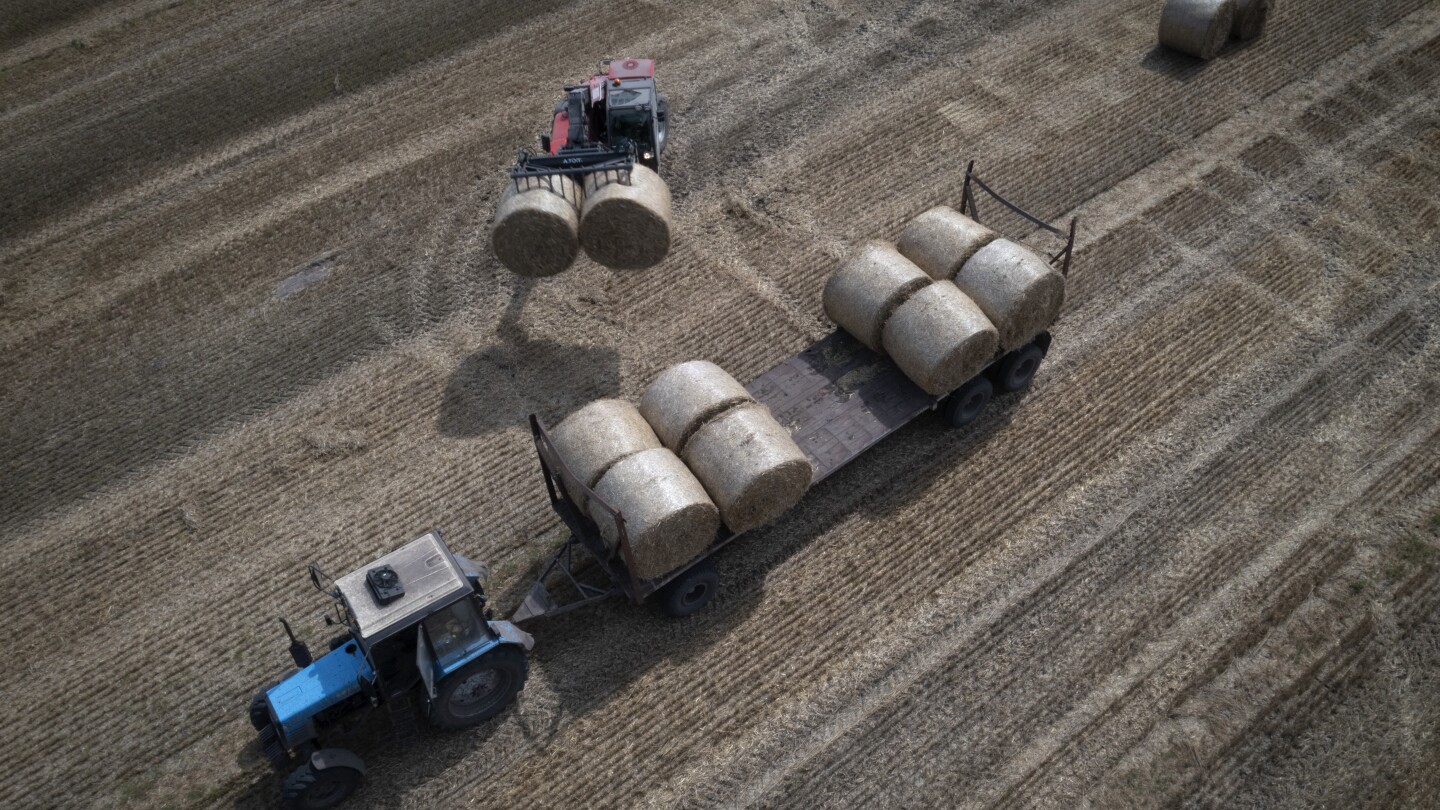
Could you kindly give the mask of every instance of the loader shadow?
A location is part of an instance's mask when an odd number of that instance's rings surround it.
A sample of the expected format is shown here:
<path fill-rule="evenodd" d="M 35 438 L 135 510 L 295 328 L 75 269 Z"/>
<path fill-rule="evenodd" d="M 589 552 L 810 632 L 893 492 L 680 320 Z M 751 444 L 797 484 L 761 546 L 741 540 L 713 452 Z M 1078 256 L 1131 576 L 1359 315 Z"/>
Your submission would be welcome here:
<path fill-rule="evenodd" d="M 767 590 L 766 576 L 808 544 L 858 512 L 885 517 L 930 494 L 936 479 L 982 450 L 1009 422 L 1024 395 L 998 398 L 979 421 L 963 429 L 951 429 L 939 414 L 926 415 L 868 451 L 867 455 L 816 487 L 796 508 L 775 524 L 741 538 L 714 556 L 722 584 L 716 599 L 697 615 L 681 620 L 665 617 L 655 605 L 632 605 L 617 597 L 572 613 L 537 620 L 525 626 L 538 640 L 531 654 L 531 684 L 545 695 L 527 700 L 526 693 L 500 717 L 471 731 L 440 733 L 423 726 L 418 743 L 407 749 L 385 744 L 388 728 L 383 711 L 375 713 L 348 744 L 366 760 L 369 769 L 363 788 L 347 806 L 385 808 L 414 803 L 432 779 L 454 780 L 462 769 L 483 780 L 479 770 L 461 764 L 480 755 L 496 763 L 482 768 L 496 774 L 558 735 L 565 725 L 609 704 L 631 683 L 659 664 L 677 665 L 699 658 L 716 645 L 732 641 L 735 628 L 758 608 Z M 271 806 L 284 777 L 266 774 L 235 803 L 241 808 Z M 540 572 L 543 562 L 494 593 L 494 605 L 514 605 Z M 856 621 L 853 628 L 855 645 L 864 644 L 871 629 Z M 896 469 L 908 470 L 904 477 L 887 474 Z M 773 632 L 791 632 L 781 624 Z"/>
<path fill-rule="evenodd" d="M 594 397 L 594 391 L 617 392 L 620 381 L 619 352 L 609 347 L 574 345 L 532 338 L 520 318 L 534 281 L 517 277 L 515 289 L 497 328 L 497 342 L 466 358 L 449 377 L 442 399 L 437 428 L 444 436 L 470 437 L 514 428 L 527 413 L 539 413 L 547 419 L 566 414 Z"/>

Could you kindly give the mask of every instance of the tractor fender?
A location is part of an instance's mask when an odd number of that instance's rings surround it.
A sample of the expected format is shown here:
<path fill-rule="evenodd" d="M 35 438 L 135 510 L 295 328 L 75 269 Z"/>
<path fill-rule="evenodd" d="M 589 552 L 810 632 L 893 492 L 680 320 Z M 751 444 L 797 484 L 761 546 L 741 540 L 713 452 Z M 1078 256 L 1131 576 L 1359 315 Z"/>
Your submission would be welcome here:
<path fill-rule="evenodd" d="M 503 642 L 521 646 L 527 652 L 533 649 L 535 641 L 532 636 L 509 621 L 497 620 L 488 621 L 491 630 L 499 636 Z"/>
<path fill-rule="evenodd" d="M 319 749 L 310 755 L 309 766 L 317 772 L 334 767 L 344 767 L 352 769 L 363 775 L 365 774 L 365 765 L 359 756 L 348 750 L 336 748 Z"/>

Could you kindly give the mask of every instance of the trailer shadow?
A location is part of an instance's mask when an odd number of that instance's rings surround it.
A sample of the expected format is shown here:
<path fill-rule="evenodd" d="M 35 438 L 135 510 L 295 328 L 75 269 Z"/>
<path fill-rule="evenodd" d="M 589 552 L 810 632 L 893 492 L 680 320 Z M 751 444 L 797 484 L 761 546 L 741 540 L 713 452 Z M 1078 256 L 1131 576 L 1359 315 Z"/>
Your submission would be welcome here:
<path fill-rule="evenodd" d="M 964 464 L 1008 424 L 1024 396 L 999 397 L 979 421 L 963 429 L 951 429 L 939 414 L 925 415 L 867 452 L 865 460 L 846 467 L 815 488 L 803 502 L 778 522 L 719 551 L 714 558 L 723 580 L 716 600 L 698 614 L 682 621 L 668 618 L 652 605 L 635 606 L 616 598 L 579 611 L 532 622 L 526 627 L 538 640 L 531 654 L 532 685 L 544 681 L 497 719 L 469 732 L 441 733 L 422 727 L 420 741 L 405 750 L 385 743 L 389 730 L 382 712 L 375 712 L 350 742 L 371 768 L 352 806 L 382 808 L 416 803 L 428 784 L 493 745 L 493 763 L 481 767 L 497 773 L 558 735 L 564 726 L 612 702 L 627 685 L 661 663 L 680 664 L 705 655 L 713 646 L 733 640 L 733 633 L 761 603 L 767 588 L 766 575 L 809 544 L 858 512 L 882 516 L 896 513 L 931 491 L 936 480 L 957 465 Z M 235 804 L 240 807 L 269 806 L 280 787 L 280 777 L 266 773 Z M 539 567 L 516 589 L 509 589 L 497 602 L 504 604 L 528 587 Z M 906 469 L 904 477 L 875 472 Z"/>

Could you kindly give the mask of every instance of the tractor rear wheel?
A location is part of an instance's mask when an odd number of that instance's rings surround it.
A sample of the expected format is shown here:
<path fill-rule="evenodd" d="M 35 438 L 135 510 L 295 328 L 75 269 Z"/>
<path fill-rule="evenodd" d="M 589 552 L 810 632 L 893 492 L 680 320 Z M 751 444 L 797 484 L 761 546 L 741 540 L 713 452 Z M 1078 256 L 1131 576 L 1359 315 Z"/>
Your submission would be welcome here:
<path fill-rule="evenodd" d="M 480 723 L 500 713 L 522 689 L 528 673 L 528 665 L 524 652 L 514 645 L 506 644 L 495 649 L 447 677 L 438 685 L 435 699 L 430 703 L 428 718 L 435 727 L 446 730 L 463 729 Z"/>
<path fill-rule="evenodd" d="M 308 762 L 296 768 L 286 779 L 282 788 L 282 800 L 285 806 L 294 810 L 325 810 L 336 806 L 353 794 L 361 782 L 362 774 L 354 768 L 339 766 L 317 769 Z"/>

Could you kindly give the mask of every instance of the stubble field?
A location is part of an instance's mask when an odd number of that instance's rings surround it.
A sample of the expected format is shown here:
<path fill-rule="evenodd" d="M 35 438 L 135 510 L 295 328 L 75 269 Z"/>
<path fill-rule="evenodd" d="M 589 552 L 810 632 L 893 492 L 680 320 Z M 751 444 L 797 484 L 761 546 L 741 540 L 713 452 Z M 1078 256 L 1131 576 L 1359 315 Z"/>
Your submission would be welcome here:
<path fill-rule="evenodd" d="M 961 2 L 301 2 L 20 2 L 0 25 L 0 602 L 0 726 L 7 728 L 0 796 L 35 807 L 268 806 L 279 784 L 256 752 L 244 708 L 255 688 L 289 666 L 276 616 L 289 615 L 318 647 L 325 639 L 305 562 L 345 571 L 436 526 L 459 552 L 489 561 L 498 605 L 513 607 L 536 561 L 564 537 L 547 504 L 524 416 L 555 420 L 596 397 L 632 397 L 672 362 L 709 358 L 746 382 L 827 332 L 819 289 L 848 244 L 896 235 L 911 215 L 958 198 L 967 159 L 1005 194 L 1053 221 L 1080 217 L 1078 249 L 1054 349 L 1032 388 L 960 432 L 923 418 L 817 488 L 785 518 L 721 552 L 722 593 L 709 609 L 681 623 L 618 601 L 536 625 L 531 680 L 514 709 L 481 728 L 394 746 L 378 722 L 353 741 L 371 768 L 355 806 L 1437 807 L 1440 785 L 1440 32 L 1440 7 L 1423 0 L 1281 0 L 1264 38 L 1205 65 L 1154 47 L 1159 0 L 965 0 Z M 676 246 L 647 272 L 613 272 L 585 260 L 552 281 L 521 283 L 491 258 L 484 233 L 516 147 L 532 142 L 564 82 L 582 79 L 602 56 L 654 56 L 674 120 L 665 173 L 675 196 Z"/>

